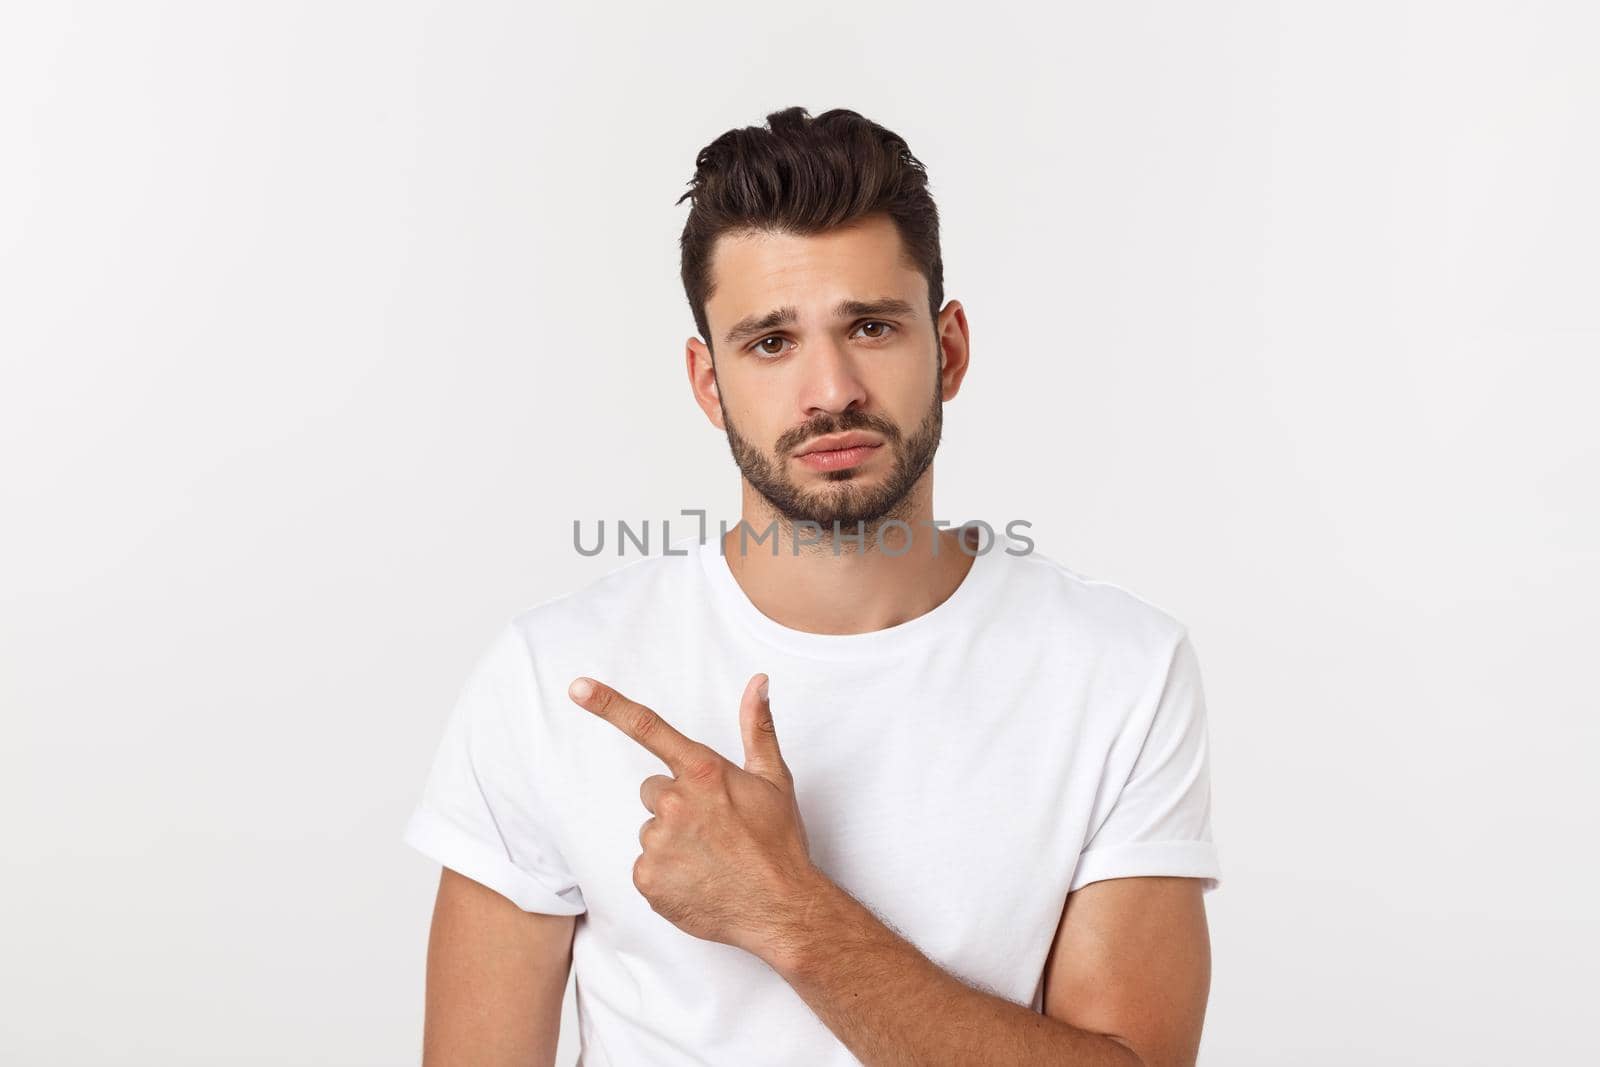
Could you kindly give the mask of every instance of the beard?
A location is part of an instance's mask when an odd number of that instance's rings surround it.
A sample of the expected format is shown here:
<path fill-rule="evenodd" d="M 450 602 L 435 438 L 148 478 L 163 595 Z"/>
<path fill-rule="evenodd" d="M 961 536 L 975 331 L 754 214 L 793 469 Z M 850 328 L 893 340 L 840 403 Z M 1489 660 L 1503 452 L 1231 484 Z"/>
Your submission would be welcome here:
<path fill-rule="evenodd" d="M 891 519 L 909 522 L 912 511 L 911 491 L 931 464 L 940 440 L 942 425 L 941 383 L 936 375 L 933 401 L 914 432 L 907 436 L 888 418 L 854 409 L 823 416 L 780 436 L 769 456 L 737 431 L 724 406 L 722 410 L 729 447 L 742 475 L 787 523 L 815 522 L 829 535 L 838 527 L 840 531 L 854 533 L 859 523 L 865 523 L 868 536 L 876 536 L 875 524 Z M 885 440 L 881 447 L 893 450 L 893 464 L 888 474 L 866 473 L 860 467 L 818 472 L 822 485 L 802 486 L 789 477 L 788 461 L 795 449 L 818 436 L 854 430 L 875 432 Z"/>

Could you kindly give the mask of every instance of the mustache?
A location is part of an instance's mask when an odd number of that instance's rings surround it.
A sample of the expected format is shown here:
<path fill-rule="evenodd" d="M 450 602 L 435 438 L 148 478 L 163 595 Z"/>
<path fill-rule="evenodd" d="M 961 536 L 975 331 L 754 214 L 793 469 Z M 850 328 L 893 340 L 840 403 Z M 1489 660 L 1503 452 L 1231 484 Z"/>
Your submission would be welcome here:
<path fill-rule="evenodd" d="M 780 454 L 787 454 L 808 441 L 820 436 L 857 430 L 876 432 L 890 442 L 897 442 L 901 435 L 898 427 L 891 421 L 869 413 L 848 411 L 838 415 L 815 419 L 780 436 L 773 448 Z"/>

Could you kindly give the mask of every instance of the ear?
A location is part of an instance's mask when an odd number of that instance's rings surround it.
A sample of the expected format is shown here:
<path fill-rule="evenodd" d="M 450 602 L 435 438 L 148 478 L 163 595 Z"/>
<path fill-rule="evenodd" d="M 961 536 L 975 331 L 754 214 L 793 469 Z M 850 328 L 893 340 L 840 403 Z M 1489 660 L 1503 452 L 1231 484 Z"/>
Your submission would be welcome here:
<path fill-rule="evenodd" d="M 957 395 L 969 365 L 970 355 L 970 333 L 963 308 L 958 301 L 952 300 L 947 303 L 935 322 L 936 341 L 939 347 L 940 359 L 939 375 L 942 401 L 949 401 Z"/>
<path fill-rule="evenodd" d="M 685 356 L 686 369 L 695 401 L 715 428 L 724 429 L 719 389 L 714 361 L 710 349 L 697 337 L 691 337 L 686 341 Z"/>

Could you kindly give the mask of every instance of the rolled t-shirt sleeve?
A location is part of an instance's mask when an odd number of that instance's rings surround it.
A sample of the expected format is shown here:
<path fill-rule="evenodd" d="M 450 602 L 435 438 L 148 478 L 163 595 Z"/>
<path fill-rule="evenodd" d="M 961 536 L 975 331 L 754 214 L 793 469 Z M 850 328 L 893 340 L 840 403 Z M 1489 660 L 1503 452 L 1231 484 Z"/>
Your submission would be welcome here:
<path fill-rule="evenodd" d="M 1133 721 L 1131 741 L 1143 733 L 1132 768 L 1111 807 L 1082 850 L 1068 892 L 1095 881 L 1128 876 L 1183 876 L 1201 878 L 1206 893 L 1219 887 L 1221 875 L 1218 852 L 1212 839 L 1209 752 L 1206 707 L 1197 657 L 1186 632 L 1174 645 L 1153 711 Z"/>
<path fill-rule="evenodd" d="M 403 840 L 423 854 L 510 899 L 526 912 L 575 915 L 587 910 L 580 887 L 556 845 L 548 823 L 553 813 L 539 791 L 541 762 L 535 739 L 535 718 L 541 711 L 529 650 L 522 632 L 513 624 L 503 629 L 476 663 L 449 716 L 421 796 L 405 828 Z"/>

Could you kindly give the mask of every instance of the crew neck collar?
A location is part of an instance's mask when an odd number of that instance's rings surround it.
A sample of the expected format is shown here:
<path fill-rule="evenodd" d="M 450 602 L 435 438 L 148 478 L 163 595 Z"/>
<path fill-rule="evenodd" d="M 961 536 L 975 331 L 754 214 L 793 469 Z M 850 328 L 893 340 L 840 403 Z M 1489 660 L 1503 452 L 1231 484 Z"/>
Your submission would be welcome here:
<path fill-rule="evenodd" d="M 932 640 L 957 629 L 1000 579 L 1006 548 L 1016 548 L 1016 542 L 996 530 L 987 551 L 976 554 L 962 582 L 944 601 L 917 617 L 883 629 L 856 634 L 821 634 L 786 627 L 760 611 L 736 580 L 721 549 L 721 540 L 716 538 L 691 544 L 718 602 L 747 630 L 767 643 L 794 654 L 821 659 L 841 660 L 874 658 Z M 978 539 L 981 544 L 983 530 L 978 527 Z M 970 523 L 961 530 L 975 528 Z"/>

